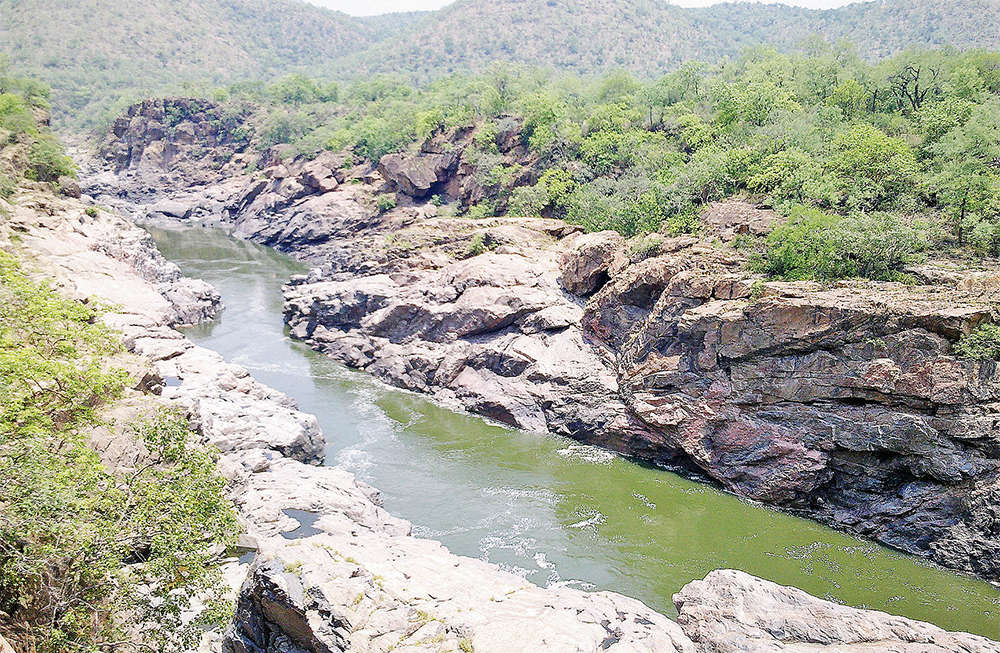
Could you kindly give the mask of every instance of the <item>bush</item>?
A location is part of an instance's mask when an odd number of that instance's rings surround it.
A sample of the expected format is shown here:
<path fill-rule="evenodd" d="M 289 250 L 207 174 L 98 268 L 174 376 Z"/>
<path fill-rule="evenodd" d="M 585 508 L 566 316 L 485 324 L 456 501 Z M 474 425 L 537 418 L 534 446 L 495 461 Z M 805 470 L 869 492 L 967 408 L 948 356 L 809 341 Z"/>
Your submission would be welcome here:
<path fill-rule="evenodd" d="M 376 204 L 380 213 L 384 213 L 395 208 L 397 204 L 395 195 L 391 194 L 381 194 L 376 199 Z"/>
<path fill-rule="evenodd" d="M 11 93 L 0 93 L 0 128 L 11 132 L 14 138 L 24 134 L 33 134 L 37 133 L 36 123 L 30 107 L 27 102 L 18 95 Z"/>
<path fill-rule="evenodd" d="M 979 326 L 969 334 L 962 337 L 954 348 L 956 354 L 960 357 L 983 361 L 993 361 L 1000 360 L 1000 325 L 992 324 L 984 324 Z"/>
<path fill-rule="evenodd" d="M 859 278 L 888 281 L 900 278 L 899 268 L 917 259 L 925 244 L 923 234 L 899 218 L 884 214 L 844 217 L 828 214 L 816 209 L 797 206 L 792 211 L 788 223 L 775 229 L 767 238 L 765 252 L 753 260 L 752 267 L 757 271 L 785 280 L 829 280 Z"/>
<path fill-rule="evenodd" d="M 475 220 L 485 219 L 494 215 L 495 211 L 493 207 L 487 203 L 483 202 L 471 206 L 466 210 L 465 217 Z"/>
<path fill-rule="evenodd" d="M 840 201 L 850 209 L 878 210 L 898 203 L 901 197 L 913 194 L 916 180 L 917 166 L 914 154 L 902 139 L 891 137 L 872 125 L 859 124 L 837 135 L 832 144 L 826 168 L 834 175 L 840 195 Z"/>
<path fill-rule="evenodd" d="M 530 217 L 539 216 L 544 209 L 549 205 L 550 201 L 549 193 L 543 184 L 537 184 L 533 186 L 527 186 L 516 188 L 513 192 L 508 207 L 508 214 L 518 216 L 526 216 Z"/>
<path fill-rule="evenodd" d="M 0 198 L 6 199 L 15 193 L 17 189 L 17 182 L 8 176 L 0 173 Z"/>
<path fill-rule="evenodd" d="M 103 325 L 93 305 L 64 299 L 46 286 L 30 282 L 9 255 L 0 253 L 0 506 L 0 612 L 4 613 L 0 631 L 18 650 L 51 653 L 102 650 L 138 631 L 151 651 L 184 651 L 198 641 L 200 623 L 183 624 L 181 614 L 190 609 L 195 596 L 212 607 L 205 616 L 218 625 L 228 612 L 222 600 L 223 587 L 212 550 L 231 544 L 236 532 L 236 521 L 211 456 L 189 444 L 190 433 L 182 418 L 165 413 L 134 425 L 132 434 L 148 453 L 146 464 L 119 476 L 108 471 L 88 442 L 88 429 L 100 424 L 99 408 L 122 394 L 128 380 L 124 372 L 106 367 L 107 357 L 120 351 L 118 337 Z"/>
<path fill-rule="evenodd" d="M 76 167 L 72 160 L 66 155 L 60 143 L 52 137 L 41 137 L 32 144 L 29 155 L 30 168 L 26 176 L 39 181 L 55 181 L 62 176 L 74 177 L 76 173 Z"/>
<path fill-rule="evenodd" d="M 467 249 L 467 257 L 470 258 L 483 254 L 487 250 L 487 246 L 485 236 L 483 233 L 477 233 L 472 239 Z"/>

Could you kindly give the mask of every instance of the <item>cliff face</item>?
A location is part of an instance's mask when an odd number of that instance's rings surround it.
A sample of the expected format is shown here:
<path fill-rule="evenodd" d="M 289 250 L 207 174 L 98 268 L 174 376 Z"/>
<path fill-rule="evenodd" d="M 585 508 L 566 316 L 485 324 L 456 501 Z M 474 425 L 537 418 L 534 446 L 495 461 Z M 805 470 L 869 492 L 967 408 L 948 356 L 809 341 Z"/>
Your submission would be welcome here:
<path fill-rule="evenodd" d="M 746 272 L 745 256 L 727 243 L 740 233 L 766 233 L 778 217 L 737 201 L 708 207 L 702 238 L 665 238 L 648 248 L 634 249 L 613 234 L 587 234 L 556 220 L 510 218 L 477 220 L 444 216 L 421 198 L 432 192 L 475 193 L 456 153 L 431 143 L 417 153 L 385 158 L 377 170 L 344 167 L 336 155 L 273 164 L 251 177 L 206 172 L 196 188 L 170 189 L 194 168 L 168 166 L 155 178 L 104 174 L 89 185 L 103 200 L 156 216 L 165 214 L 146 200 L 165 197 L 185 207 L 181 214 L 230 224 L 237 234 L 284 249 L 319 266 L 286 289 L 286 318 L 294 335 L 326 353 L 400 387 L 433 394 L 442 401 L 523 429 L 552 431 L 710 479 L 743 496 L 787 508 L 917 555 L 994 580 L 1000 579 L 1000 449 L 997 363 L 961 360 L 953 352 L 954 341 L 982 322 L 998 320 L 994 301 L 1000 275 L 936 262 L 911 271 L 917 285 L 849 281 L 829 286 L 765 281 Z M 399 207 L 380 213 L 374 198 L 396 190 Z M 454 134 L 459 149 L 469 134 Z"/>

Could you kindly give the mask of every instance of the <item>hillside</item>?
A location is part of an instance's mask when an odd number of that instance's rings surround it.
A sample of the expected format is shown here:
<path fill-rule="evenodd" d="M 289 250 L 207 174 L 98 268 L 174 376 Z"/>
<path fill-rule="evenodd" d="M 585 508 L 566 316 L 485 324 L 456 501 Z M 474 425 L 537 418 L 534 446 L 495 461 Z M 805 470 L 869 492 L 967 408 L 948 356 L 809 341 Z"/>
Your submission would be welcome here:
<path fill-rule="evenodd" d="M 348 58 L 346 68 L 387 73 L 403 70 L 425 77 L 469 69 L 479 69 L 496 59 L 584 72 L 623 68 L 648 76 L 656 76 L 691 59 L 713 61 L 740 55 L 746 48 L 767 44 L 782 50 L 794 50 L 818 34 L 829 42 L 851 41 L 865 57 L 879 58 L 910 48 L 942 46 L 1000 48 L 1000 35 L 994 27 L 1000 20 L 1000 3 L 996 0 L 887 0 L 850 5 L 836 10 L 818 11 L 780 5 L 729 3 L 701 9 L 685 9 L 656 0 L 498 0 L 488 3 L 477 0 L 461 0 L 428 15 L 398 40 L 382 43 Z"/>
<path fill-rule="evenodd" d="M 52 85 L 58 108 L 81 115 L 107 107 L 111 98 L 130 98 L 145 92 L 160 91 L 192 83 L 217 85 L 242 79 L 267 78 L 295 68 L 313 66 L 372 43 L 376 30 L 345 15 L 292 0 L 0 0 L 0 49 L 20 71 L 36 75 Z"/>
<path fill-rule="evenodd" d="M 658 76 L 693 58 L 712 62 L 740 55 L 746 48 L 768 43 L 781 50 L 795 50 L 817 34 L 831 42 L 850 41 L 864 57 L 879 58 L 910 48 L 942 46 L 1000 48 L 1000 0 L 889 0 L 851 5 L 837 10 L 814 11 L 780 5 L 732 3 L 701 9 L 684 9 L 655 0 L 461 0 L 438 11 L 356 18 L 294 0 L 0 0 L 0 49 L 18 69 L 42 78 L 54 88 L 57 115 L 70 113 L 78 123 L 93 123 L 126 101 L 148 94 L 203 89 L 242 80 L 264 80 L 296 70 L 334 79 L 355 79 L 382 73 L 424 80 L 455 72 L 481 69 L 498 59 L 589 74 L 622 67 L 647 77 Z"/>

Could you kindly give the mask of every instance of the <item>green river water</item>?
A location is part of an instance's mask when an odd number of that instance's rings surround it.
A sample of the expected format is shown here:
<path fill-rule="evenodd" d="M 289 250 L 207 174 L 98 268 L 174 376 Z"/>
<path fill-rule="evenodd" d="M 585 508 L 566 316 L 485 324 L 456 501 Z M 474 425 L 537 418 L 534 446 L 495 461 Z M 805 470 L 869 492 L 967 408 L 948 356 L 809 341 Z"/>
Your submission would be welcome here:
<path fill-rule="evenodd" d="M 316 414 L 327 438 L 327 464 L 346 468 L 381 490 L 387 510 L 414 523 L 415 535 L 439 540 L 456 553 L 492 561 L 541 585 L 566 584 L 587 589 L 610 589 L 639 599 L 658 610 L 674 616 L 671 596 L 685 584 L 718 568 L 735 568 L 848 605 L 873 608 L 1000 640 L 1000 590 L 984 582 L 933 567 L 918 560 L 805 520 L 742 501 L 712 488 L 562 438 L 507 429 L 438 407 L 424 398 L 389 389 L 318 354 L 287 336 L 282 319 L 281 283 L 303 268 L 286 256 L 210 229 L 150 230 L 162 252 L 189 276 L 205 279 L 219 289 L 227 308 L 214 322 L 185 331 L 192 340 L 251 370 L 259 380 L 294 397 L 304 411 Z"/>

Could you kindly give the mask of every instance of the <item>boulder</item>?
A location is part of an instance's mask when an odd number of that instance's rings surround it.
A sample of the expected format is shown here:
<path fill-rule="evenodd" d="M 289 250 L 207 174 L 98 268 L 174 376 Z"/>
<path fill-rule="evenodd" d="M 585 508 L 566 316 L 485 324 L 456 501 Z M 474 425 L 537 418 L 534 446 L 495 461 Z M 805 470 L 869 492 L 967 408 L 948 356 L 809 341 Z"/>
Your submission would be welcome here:
<path fill-rule="evenodd" d="M 874 611 L 851 608 L 816 598 L 799 589 L 781 586 L 735 570 L 719 570 L 711 573 L 703 580 L 691 582 L 672 598 L 678 610 L 678 623 L 700 652 L 709 653 L 848 653 L 861 650 L 873 650 L 902 653 L 999 653 L 1000 643 L 965 633 L 951 633 L 929 624 Z"/>
<path fill-rule="evenodd" d="M 82 195 L 81 187 L 80 186 L 76 179 L 68 176 L 60 176 L 57 181 L 57 185 L 60 193 L 68 197 L 79 199 Z"/>
<path fill-rule="evenodd" d="M 321 601 L 312 593 L 306 593 L 298 576 L 285 571 L 283 562 L 273 560 L 254 564 L 241 590 L 235 616 L 223 642 L 223 653 L 277 653 L 281 651 L 319 653 L 330 653 L 347 650 L 350 634 L 343 617 L 332 613 L 330 605 Z"/>
<path fill-rule="evenodd" d="M 164 199 L 157 202 L 148 208 L 148 214 L 151 216 L 157 216 L 178 219 L 185 219 L 191 216 L 193 208 L 188 204 L 181 202 L 168 199 Z"/>
<path fill-rule="evenodd" d="M 381 158 L 378 168 L 380 173 L 401 192 L 415 198 L 422 198 L 430 195 L 435 186 L 445 181 L 457 162 L 457 157 L 452 154 L 389 154 Z"/>
<path fill-rule="evenodd" d="M 565 289 L 577 295 L 585 296 L 593 293 L 600 289 L 608 279 L 608 271 L 614 259 L 615 252 L 624 244 L 624 238 L 615 231 L 602 231 L 578 236 L 573 240 L 568 249 L 564 251 L 560 260 L 560 281 Z"/>

